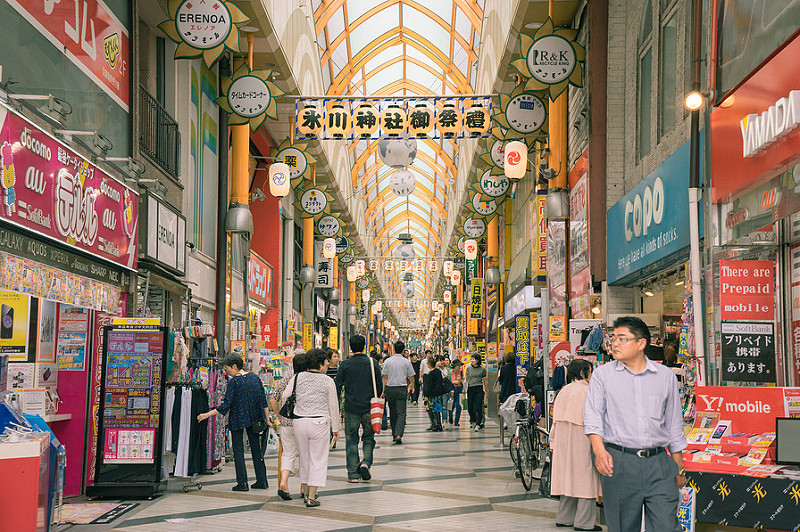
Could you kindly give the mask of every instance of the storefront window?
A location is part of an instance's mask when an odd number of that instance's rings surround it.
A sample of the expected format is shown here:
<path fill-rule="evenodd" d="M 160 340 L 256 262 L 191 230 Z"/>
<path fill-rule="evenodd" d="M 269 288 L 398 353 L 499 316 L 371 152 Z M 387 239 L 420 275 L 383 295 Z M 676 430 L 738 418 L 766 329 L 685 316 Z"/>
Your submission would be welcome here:
<path fill-rule="evenodd" d="M 663 136 L 675 126 L 676 120 L 677 63 L 677 14 L 673 13 L 667 22 L 662 26 L 661 35 L 662 44 L 661 49 L 660 78 L 659 109 L 660 115 L 659 136 Z"/>
<path fill-rule="evenodd" d="M 639 153 L 640 157 L 648 154 L 651 148 L 651 122 L 652 74 L 652 52 L 648 44 L 648 48 L 641 57 L 640 62 L 639 112 Z"/>

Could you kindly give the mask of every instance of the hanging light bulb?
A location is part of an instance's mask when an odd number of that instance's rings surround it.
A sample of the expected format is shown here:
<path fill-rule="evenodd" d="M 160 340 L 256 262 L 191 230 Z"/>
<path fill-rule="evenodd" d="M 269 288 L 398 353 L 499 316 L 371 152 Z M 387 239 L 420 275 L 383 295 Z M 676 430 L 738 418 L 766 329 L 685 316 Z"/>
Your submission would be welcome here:
<path fill-rule="evenodd" d="M 472 239 L 464 240 L 464 248 L 465 258 L 468 260 L 475 260 L 477 256 L 478 252 L 478 246 L 476 241 Z"/>
<path fill-rule="evenodd" d="M 438 304 L 436 300 L 432 300 L 431 303 L 431 310 L 435 312 L 437 310 L 438 306 Z"/>
<path fill-rule="evenodd" d="M 324 259 L 331 259 L 335 257 L 336 253 L 336 240 L 332 238 L 326 238 L 323 242 L 322 250 Z"/>
<path fill-rule="evenodd" d="M 382 309 L 382 302 L 381 300 L 377 300 L 375 303 L 378 311 L 381 311 Z"/>
<path fill-rule="evenodd" d="M 438 309 L 437 309 L 439 314 L 442 315 L 444 312 L 444 304 L 442 303 L 438 303 Z"/>
<path fill-rule="evenodd" d="M 269 185 L 271 194 L 276 197 L 284 197 L 289 194 L 291 184 L 290 179 L 290 170 L 287 164 L 283 163 L 275 163 L 269 166 Z"/>
<path fill-rule="evenodd" d="M 356 266 L 351 265 L 347 267 L 347 278 L 348 282 L 355 282 L 358 278 Z"/>

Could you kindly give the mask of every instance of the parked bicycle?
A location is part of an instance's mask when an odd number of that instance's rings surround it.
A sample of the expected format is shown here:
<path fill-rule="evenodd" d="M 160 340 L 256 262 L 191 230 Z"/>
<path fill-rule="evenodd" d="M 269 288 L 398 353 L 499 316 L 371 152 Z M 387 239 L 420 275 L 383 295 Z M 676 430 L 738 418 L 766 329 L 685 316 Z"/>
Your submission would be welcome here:
<path fill-rule="evenodd" d="M 541 477 L 535 477 L 534 473 L 544 462 L 549 451 L 549 432 L 538 426 L 529 398 L 518 400 L 516 408 L 521 415 L 520 419 L 516 422 L 515 431 L 509 443 L 509 450 L 513 461 L 517 469 L 517 473 L 526 491 L 530 491 L 533 480 L 540 480 Z"/>

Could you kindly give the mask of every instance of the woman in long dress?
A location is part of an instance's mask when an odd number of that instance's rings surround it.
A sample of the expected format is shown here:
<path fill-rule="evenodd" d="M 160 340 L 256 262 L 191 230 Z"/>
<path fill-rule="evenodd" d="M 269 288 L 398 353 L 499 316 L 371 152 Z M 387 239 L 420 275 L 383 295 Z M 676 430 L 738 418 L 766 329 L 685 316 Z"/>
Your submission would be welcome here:
<path fill-rule="evenodd" d="M 590 440 L 584 433 L 584 405 L 592 370 L 591 364 L 585 360 L 577 359 L 571 362 L 567 368 L 567 385 L 563 387 L 557 396 L 554 404 L 553 425 L 550 434 L 550 441 L 553 452 L 551 495 L 561 495 L 555 521 L 557 526 L 572 526 L 579 531 L 601 531 L 600 527 L 595 525 L 596 511 L 595 499 L 601 494 L 600 479 L 592 458 Z"/>

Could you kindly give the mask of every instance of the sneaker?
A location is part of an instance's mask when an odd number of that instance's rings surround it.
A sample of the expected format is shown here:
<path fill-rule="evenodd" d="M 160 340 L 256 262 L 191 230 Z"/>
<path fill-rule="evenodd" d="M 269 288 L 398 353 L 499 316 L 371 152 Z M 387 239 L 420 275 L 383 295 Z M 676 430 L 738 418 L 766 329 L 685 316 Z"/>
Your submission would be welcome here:
<path fill-rule="evenodd" d="M 358 468 L 362 480 L 367 481 L 371 479 L 371 475 L 369 466 L 367 464 L 363 463 Z"/>
<path fill-rule="evenodd" d="M 232 491 L 241 492 L 246 492 L 250 489 L 246 483 L 242 484 L 239 484 L 235 485 L 232 489 Z"/>
<path fill-rule="evenodd" d="M 360 479 L 358 478 L 348 478 L 347 481 L 349 483 L 359 483 L 360 481 Z"/>
<path fill-rule="evenodd" d="M 480 427 L 476 425 L 477 426 L 474 426 L 472 430 L 476 432 L 479 432 L 480 431 Z"/>
<path fill-rule="evenodd" d="M 475 428 L 476 424 L 473 422 L 470 423 L 470 428 L 473 429 Z"/>

